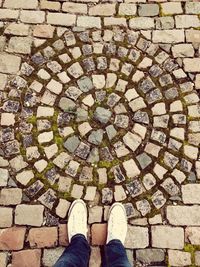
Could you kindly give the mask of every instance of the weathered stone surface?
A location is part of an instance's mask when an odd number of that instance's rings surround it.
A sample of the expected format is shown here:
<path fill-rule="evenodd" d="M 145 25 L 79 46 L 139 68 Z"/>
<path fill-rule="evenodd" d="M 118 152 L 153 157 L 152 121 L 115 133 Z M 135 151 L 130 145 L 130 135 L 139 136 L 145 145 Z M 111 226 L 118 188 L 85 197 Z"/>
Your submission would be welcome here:
<path fill-rule="evenodd" d="M 43 216 L 44 206 L 40 205 L 30 205 L 22 204 L 17 206 L 15 210 L 15 223 L 21 225 L 22 225 L 41 226 L 43 222 Z"/>
<path fill-rule="evenodd" d="M 148 246 L 149 244 L 149 239 L 148 228 L 146 227 L 132 226 L 128 226 L 128 233 L 126 237 L 125 244 L 125 248 L 131 248 L 129 249 L 138 248 L 144 248 Z"/>
<path fill-rule="evenodd" d="M 53 266 L 62 254 L 65 248 L 63 247 L 59 247 L 55 248 L 49 249 L 44 249 L 42 260 L 43 265 L 50 267 Z"/>
<path fill-rule="evenodd" d="M 36 25 L 34 28 L 33 34 L 35 37 L 48 38 L 52 38 L 54 33 L 55 27 L 54 27 L 50 25 Z"/>
<path fill-rule="evenodd" d="M 75 24 L 76 16 L 71 14 L 64 14 L 54 13 L 48 12 L 47 17 L 47 22 L 48 24 L 64 26 L 73 26 Z"/>
<path fill-rule="evenodd" d="M 33 248 L 53 247 L 57 245 L 58 236 L 57 229 L 56 227 L 44 227 L 40 228 L 34 228 L 30 229 L 27 240 L 31 244 L 29 245 Z"/>
<path fill-rule="evenodd" d="M 162 226 L 153 226 L 151 227 L 152 237 L 152 245 L 153 247 L 162 248 L 181 249 L 184 247 L 184 229 L 180 227 Z"/>
<path fill-rule="evenodd" d="M 104 245 L 106 242 L 107 228 L 107 224 L 103 223 L 99 224 L 93 224 L 91 228 L 92 241 L 92 245 Z"/>
<path fill-rule="evenodd" d="M 22 10 L 20 14 L 20 20 L 25 23 L 36 24 L 43 23 L 45 20 L 45 12 L 41 11 L 30 11 Z"/>
<path fill-rule="evenodd" d="M 37 249 L 33 249 L 35 250 L 24 250 L 17 252 L 13 252 L 12 255 L 12 266 L 15 267 L 24 267 L 28 266 L 33 267 L 40 267 L 41 259 L 41 250 Z"/>
<path fill-rule="evenodd" d="M 184 70 L 187 72 L 199 72 L 200 70 L 200 59 L 198 58 L 184 58 L 183 60 L 184 66 Z"/>
<path fill-rule="evenodd" d="M 191 254 L 188 252 L 179 251 L 175 250 L 168 250 L 169 264 L 171 264 L 173 266 L 183 266 L 190 265 L 191 263 Z"/>
<path fill-rule="evenodd" d="M 182 194 L 183 202 L 186 204 L 199 204 L 200 202 L 199 191 L 200 193 L 200 185 L 198 184 L 188 184 L 186 185 L 182 185 L 181 190 L 182 190 Z"/>
<path fill-rule="evenodd" d="M 0 207 L 0 228 L 9 227 L 11 227 L 13 222 L 13 217 L 12 212 L 13 214 L 13 209 L 11 208 L 4 207 Z"/>
<path fill-rule="evenodd" d="M 200 207 L 196 205 L 192 205 L 194 206 L 168 206 L 166 212 L 167 210 L 167 218 L 172 225 L 200 225 Z"/>
<path fill-rule="evenodd" d="M 22 249 L 24 245 L 24 241 L 25 237 L 26 229 L 25 227 L 16 227 L 15 225 L 15 227 L 3 229 L 0 230 L 0 249 L 3 250 L 18 250 Z"/>
<path fill-rule="evenodd" d="M 91 16 L 78 16 L 77 21 L 77 26 L 79 26 L 87 28 L 101 28 L 101 22 L 100 18 Z"/>
<path fill-rule="evenodd" d="M 28 1 L 20 0 L 16 2 L 15 0 L 6 0 L 3 5 L 3 7 L 10 8 L 15 9 L 13 8 L 20 9 L 36 9 L 38 5 L 38 1 L 36 0 L 32 0 Z"/>
<path fill-rule="evenodd" d="M 164 261 L 165 257 L 165 255 L 164 250 L 160 249 L 156 249 L 146 248 L 147 249 L 142 249 L 136 250 L 136 259 L 141 262 L 143 263 L 147 263 L 148 264 L 156 262 L 160 262 Z"/>
<path fill-rule="evenodd" d="M 16 205 L 21 203 L 22 199 L 22 190 L 18 188 L 3 188 L 0 193 L 0 205 Z"/>
<path fill-rule="evenodd" d="M 182 30 L 155 30 L 153 33 L 153 42 L 158 43 L 175 43 L 184 42 L 184 31 Z"/>
<path fill-rule="evenodd" d="M 0 56 L 0 71 L 4 73 L 12 74 L 16 74 L 19 70 L 21 62 L 21 58 L 17 56 L 14 55 L 4 54 L 1 53 Z"/>

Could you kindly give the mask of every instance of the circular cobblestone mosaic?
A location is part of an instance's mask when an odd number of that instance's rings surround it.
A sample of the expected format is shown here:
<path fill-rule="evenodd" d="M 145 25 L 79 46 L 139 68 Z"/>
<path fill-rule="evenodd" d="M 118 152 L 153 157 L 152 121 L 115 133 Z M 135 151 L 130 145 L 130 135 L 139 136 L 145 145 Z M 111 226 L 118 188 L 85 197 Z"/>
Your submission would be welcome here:
<path fill-rule="evenodd" d="M 102 31 L 64 32 L 58 31 L 58 36 L 36 48 L 32 56 L 25 59 L 21 69 L 21 73 L 11 81 L 9 94 L 10 100 L 4 102 L 3 108 L 4 112 L 11 112 L 18 115 L 18 125 L 15 129 L 7 128 L 3 130 L 1 138 L 4 143 L 5 157 L 9 158 L 16 183 L 23 187 L 28 200 L 38 200 L 48 208 L 54 210 L 58 203 L 59 199 L 66 199 L 70 201 L 74 198 L 83 198 L 88 201 L 95 201 L 100 204 L 110 204 L 114 201 L 124 201 L 128 213 L 137 216 L 146 216 L 156 209 L 160 209 L 167 201 L 181 201 L 180 185 L 191 179 L 195 161 L 198 155 L 198 141 L 195 135 L 195 128 L 199 127 L 195 117 L 199 110 L 197 106 L 199 99 L 188 76 L 170 54 L 168 46 L 159 46 L 152 43 L 136 32 L 131 31 L 126 33 L 121 30 L 112 31 L 106 30 Z M 20 96 L 21 108 L 19 102 L 14 100 Z M 57 215 L 62 216 L 57 209 Z"/>

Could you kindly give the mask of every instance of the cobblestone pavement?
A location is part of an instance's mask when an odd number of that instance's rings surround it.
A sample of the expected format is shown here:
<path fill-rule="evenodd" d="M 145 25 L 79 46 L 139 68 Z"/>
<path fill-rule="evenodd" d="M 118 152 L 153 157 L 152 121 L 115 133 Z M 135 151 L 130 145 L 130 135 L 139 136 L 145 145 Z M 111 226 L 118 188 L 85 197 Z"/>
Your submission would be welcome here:
<path fill-rule="evenodd" d="M 199 154 L 200 134 L 200 103 L 199 99 L 200 77 L 200 2 L 179 1 L 167 2 L 163 0 L 123 0 L 115 1 L 83 0 L 65 1 L 27 0 L 0 0 L 0 181 L 0 267 L 49 267 L 53 265 L 68 243 L 67 234 L 67 213 L 71 202 L 78 197 L 84 199 L 87 203 L 89 213 L 88 222 L 89 231 L 88 239 L 92 247 L 90 267 L 100 267 L 100 246 L 105 243 L 108 211 L 110 205 L 115 201 L 121 201 L 126 208 L 129 225 L 125 245 L 130 262 L 136 266 L 200 266 L 200 158 Z"/>

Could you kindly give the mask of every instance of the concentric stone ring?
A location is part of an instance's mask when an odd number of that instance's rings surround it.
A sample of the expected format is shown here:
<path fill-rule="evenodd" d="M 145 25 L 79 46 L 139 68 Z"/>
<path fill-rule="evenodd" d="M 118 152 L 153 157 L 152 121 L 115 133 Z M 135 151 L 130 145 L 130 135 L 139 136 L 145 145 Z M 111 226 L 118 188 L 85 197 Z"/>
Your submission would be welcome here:
<path fill-rule="evenodd" d="M 96 30 L 71 32 L 67 30 L 59 33 L 50 41 L 36 48 L 32 57 L 25 60 L 21 68 L 21 72 L 12 82 L 12 87 L 22 91 L 21 99 L 22 107 L 18 127 L 14 129 L 19 142 L 15 141 L 6 142 L 5 153 L 7 157 L 13 157 L 13 166 L 17 160 L 21 167 L 14 170 L 16 182 L 22 186 L 26 195 L 29 199 L 38 199 L 41 203 L 61 217 L 56 207 L 75 198 L 83 198 L 88 201 L 96 201 L 101 204 L 109 205 L 114 201 L 123 201 L 129 214 L 135 216 L 147 216 L 159 209 L 168 201 L 180 201 L 180 185 L 186 182 L 189 175 L 193 169 L 198 153 L 198 143 L 195 139 L 195 116 L 200 113 L 195 104 L 199 101 L 197 94 L 193 89 L 193 83 L 178 63 L 171 55 L 166 46 L 159 46 L 152 43 L 137 32 L 131 31 L 126 32 L 118 29 L 112 31 L 108 29 L 103 31 Z M 4 107 L 5 110 L 17 108 L 13 100 L 8 100 Z M 18 155 L 20 151 L 23 156 Z"/>

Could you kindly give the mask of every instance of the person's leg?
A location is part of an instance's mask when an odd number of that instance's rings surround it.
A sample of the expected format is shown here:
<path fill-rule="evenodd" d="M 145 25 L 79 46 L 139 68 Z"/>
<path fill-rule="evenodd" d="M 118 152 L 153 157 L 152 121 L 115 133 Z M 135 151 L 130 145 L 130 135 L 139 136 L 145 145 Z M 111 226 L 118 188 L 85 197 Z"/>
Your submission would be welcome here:
<path fill-rule="evenodd" d="M 55 267 L 87 267 L 88 265 L 90 253 L 90 247 L 84 235 L 80 234 L 76 234 L 76 235 L 72 237 L 71 242 L 67 248 L 64 251 L 61 256 L 58 260 L 54 266 Z"/>
<path fill-rule="evenodd" d="M 79 199 L 74 201 L 71 205 L 69 212 L 68 219 L 68 233 L 69 245 L 65 250 L 54 266 L 55 267 L 87 267 L 88 265 L 90 253 L 90 247 L 87 241 L 87 209 L 85 203 L 81 200 Z"/>
<path fill-rule="evenodd" d="M 107 235 L 106 246 L 104 247 L 104 251 L 102 259 L 102 267 L 131 267 L 131 266 L 128 260 L 125 249 L 123 244 L 124 244 L 127 232 L 127 218 L 126 211 L 124 207 L 121 203 L 114 203 L 111 207 L 109 212 L 108 225 L 108 231 Z"/>
<path fill-rule="evenodd" d="M 131 267 L 131 266 L 127 257 L 127 255 L 124 247 L 121 241 L 117 239 L 114 239 L 110 241 L 109 242 L 104 248 L 104 254 L 102 260 L 102 267 Z"/>

